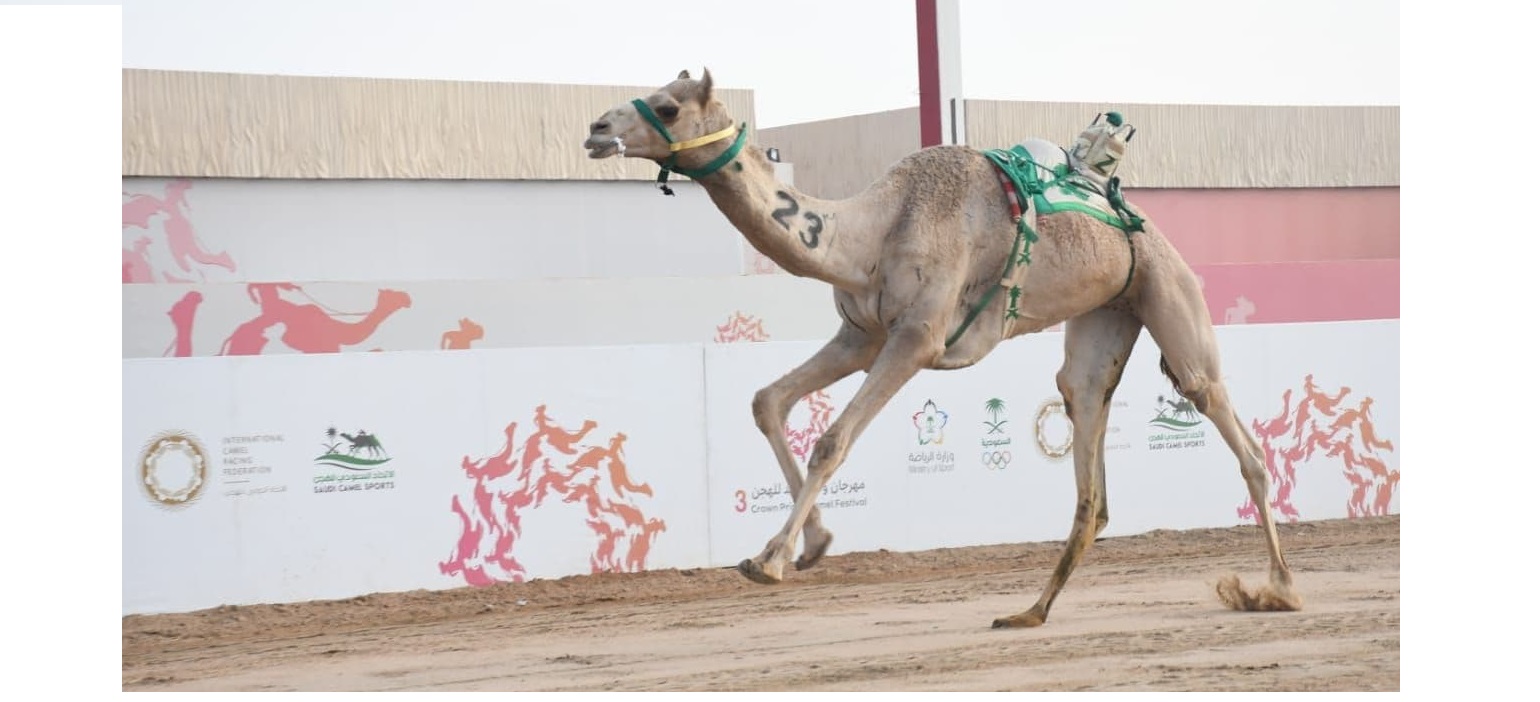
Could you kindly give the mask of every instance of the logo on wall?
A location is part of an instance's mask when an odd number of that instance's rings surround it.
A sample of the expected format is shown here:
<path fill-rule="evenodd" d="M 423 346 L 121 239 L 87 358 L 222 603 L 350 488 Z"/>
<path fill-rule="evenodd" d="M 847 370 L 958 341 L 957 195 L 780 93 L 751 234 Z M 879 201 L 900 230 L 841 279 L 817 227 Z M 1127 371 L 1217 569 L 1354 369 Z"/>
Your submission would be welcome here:
<path fill-rule="evenodd" d="M 1187 449 L 1205 446 L 1205 431 L 1202 427 L 1204 419 L 1190 400 L 1177 394 L 1173 386 L 1171 396 L 1157 395 L 1155 411 L 1148 423 L 1150 434 L 1148 438 L 1150 450 Z"/>
<path fill-rule="evenodd" d="M 803 397 L 794 407 L 785 427 L 785 434 L 790 451 L 805 466 L 809 453 L 816 442 L 830 426 L 835 408 L 831 397 L 823 390 L 819 390 Z M 806 420 L 796 422 L 798 428 L 793 428 L 793 419 L 800 414 L 802 407 L 806 408 Z"/>
<path fill-rule="evenodd" d="M 988 470 L 1004 470 L 1011 462 L 1011 453 L 1007 447 L 1012 442 L 1005 429 L 1008 419 L 1003 418 L 1007 408 L 1003 399 L 991 397 L 984 405 L 984 412 L 990 416 L 983 423 L 986 428 L 985 437 L 980 440 L 982 450 L 981 459 L 984 468 Z"/>
<path fill-rule="evenodd" d="M 923 445 L 941 445 L 944 440 L 944 429 L 948 420 L 948 413 L 939 409 L 932 400 L 927 400 L 922 409 L 913 415 L 913 422 L 918 434 L 918 444 Z"/>
<path fill-rule="evenodd" d="M 160 505 L 175 507 L 189 504 L 200 496 L 207 482 L 208 454 L 197 438 L 189 433 L 172 431 L 159 434 L 152 438 L 141 454 L 139 462 L 140 483 L 149 498 Z"/>
<path fill-rule="evenodd" d="M 326 452 L 313 460 L 317 466 L 343 471 L 323 473 L 314 478 L 316 493 L 393 489 L 394 470 L 376 470 L 392 460 L 379 438 L 374 434 L 362 429 L 354 433 L 342 432 L 329 426 L 325 433 L 326 439 L 322 444 Z"/>
<path fill-rule="evenodd" d="M 1037 447 L 1040 453 L 1049 459 L 1058 460 L 1062 459 L 1070 453 L 1073 442 L 1073 428 L 1062 399 L 1048 399 L 1039 406 L 1035 419 L 1035 436 Z"/>
<path fill-rule="evenodd" d="M 920 411 L 913 415 L 912 421 L 917 433 L 917 441 L 920 446 L 940 446 L 944 441 L 944 430 L 948 420 L 948 413 L 938 408 L 932 400 L 927 400 Z M 955 457 L 953 452 L 933 449 L 908 453 L 908 470 L 912 473 L 932 473 L 949 472 L 955 469 Z"/>
<path fill-rule="evenodd" d="M 1297 469 L 1317 457 L 1341 460 L 1347 491 L 1347 516 L 1351 518 L 1388 515 L 1399 484 L 1400 470 L 1391 466 L 1394 442 L 1380 436 L 1372 415 L 1373 397 L 1350 398 L 1351 388 L 1343 385 L 1333 394 L 1317 386 L 1312 375 L 1305 375 L 1302 385 L 1284 390 L 1280 414 L 1267 420 L 1255 419 L 1251 425 L 1261 444 L 1271 478 L 1270 510 L 1278 521 L 1296 522 L 1301 516 L 1291 500 L 1298 478 Z M 1260 510 L 1249 497 L 1237 510 L 1237 516 L 1260 523 Z"/>
<path fill-rule="evenodd" d="M 717 326 L 713 342 L 720 343 L 753 342 L 769 341 L 770 337 L 763 325 L 763 320 L 753 315 L 746 315 L 739 311 L 735 311 L 725 324 Z"/>
<path fill-rule="evenodd" d="M 450 497 L 449 506 L 462 528 L 449 558 L 437 564 L 441 574 L 460 577 L 467 585 L 480 587 L 503 582 L 522 582 L 529 574 L 514 552 L 523 540 L 560 538 L 525 531 L 521 519 L 533 511 L 571 505 L 572 527 L 589 532 L 582 543 L 558 544 L 562 548 L 589 543 L 591 573 L 645 571 L 651 546 L 666 529 L 665 521 L 647 515 L 645 506 L 655 494 L 651 484 L 636 481 L 623 451 L 627 435 L 618 431 L 605 440 L 590 442 L 586 439 L 599 425 L 590 418 L 574 431 L 551 419 L 544 404 L 535 409 L 532 432 L 518 440 L 518 422 L 509 423 L 504 430 L 505 442 L 499 454 L 473 461 L 468 455 L 459 464 L 471 485 Z"/>

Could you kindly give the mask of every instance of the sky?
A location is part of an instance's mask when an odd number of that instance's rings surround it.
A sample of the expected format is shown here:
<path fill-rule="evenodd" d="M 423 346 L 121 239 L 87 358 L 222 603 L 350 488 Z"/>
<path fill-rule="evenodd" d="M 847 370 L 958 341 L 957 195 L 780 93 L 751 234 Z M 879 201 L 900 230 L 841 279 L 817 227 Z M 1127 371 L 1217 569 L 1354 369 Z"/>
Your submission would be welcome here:
<path fill-rule="evenodd" d="M 270 74 L 659 86 L 684 69 L 710 68 L 719 86 L 754 89 L 758 126 L 769 127 L 918 105 L 914 0 L 662 0 L 658 2 L 485 0 L 126 0 L 123 4 L 123 67 Z M 1003 0 L 960 0 L 962 96 L 972 99 L 1239 104 L 1400 105 L 1400 14 L 1397 0 Z"/>

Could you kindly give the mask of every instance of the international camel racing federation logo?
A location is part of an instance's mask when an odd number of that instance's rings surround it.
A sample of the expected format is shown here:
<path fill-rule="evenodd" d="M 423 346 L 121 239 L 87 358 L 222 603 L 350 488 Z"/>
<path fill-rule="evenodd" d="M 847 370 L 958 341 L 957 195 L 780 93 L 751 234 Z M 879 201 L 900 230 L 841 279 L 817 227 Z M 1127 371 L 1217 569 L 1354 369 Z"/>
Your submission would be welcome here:
<path fill-rule="evenodd" d="M 391 460 L 379 438 L 375 435 L 361 429 L 355 433 L 340 432 L 334 427 L 329 427 L 325 433 L 327 441 L 322 444 L 326 451 L 315 459 L 315 465 L 331 469 L 314 477 L 314 493 L 327 493 L 394 489 L 394 471 L 377 469 Z"/>
<path fill-rule="evenodd" d="M 1073 428 L 1062 399 L 1050 399 L 1044 401 L 1039 407 L 1035 417 L 1035 437 L 1038 450 L 1044 457 L 1057 461 L 1062 460 L 1070 453 L 1073 442 Z"/>
<path fill-rule="evenodd" d="M 170 431 L 156 435 L 149 441 L 140 456 L 138 468 L 141 485 L 149 499 L 162 506 L 174 508 L 190 504 L 201 495 L 207 482 L 208 454 L 196 437 L 189 433 Z"/>
<path fill-rule="evenodd" d="M 1011 453 L 1008 447 L 1011 443 L 1011 438 L 1006 434 L 1005 425 L 1009 422 L 1004 416 L 1006 409 L 1005 402 L 999 398 L 990 398 L 984 405 L 984 410 L 991 417 L 983 422 L 986 428 L 985 436 L 981 440 L 981 460 L 985 470 L 1004 470 L 1011 462 Z"/>
<path fill-rule="evenodd" d="M 1196 448 L 1204 446 L 1206 433 L 1202 426 L 1204 419 L 1191 401 L 1176 394 L 1173 387 L 1172 397 L 1157 395 L 1155 415 L 1148 421 L 1150 432 L 1148 439 L 1150 450 L 1163 450 Z"/>
<path fill-rule="evenodd" d="M 928 399 L 919 412 L 914 413 L 912 421 L 917 433 L 917 441 L 920 446 L 940 446 L 944 440 L 944 432 L 949 415 L 938 407 L 934 401 Z M 932 449 L 912 452 L 908 456 L 910 473 L 935 473 L 952 471 L 955 467 L 955 457 L 953 453 L 946 451 Z"/>

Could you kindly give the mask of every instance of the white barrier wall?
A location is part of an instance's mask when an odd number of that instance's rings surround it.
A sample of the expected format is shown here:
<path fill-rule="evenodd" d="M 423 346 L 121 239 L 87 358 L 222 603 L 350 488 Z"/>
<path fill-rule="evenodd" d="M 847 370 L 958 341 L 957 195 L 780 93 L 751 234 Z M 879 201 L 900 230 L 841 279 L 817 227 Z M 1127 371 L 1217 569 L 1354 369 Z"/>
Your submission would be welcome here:
<path fill-rule="evenodd" d="M 770 343 L 267 356 L 124 361 L 124 612 L 188 611 L 213 605 L 336 598 L 378 591 L 452 587 L 615 570 L 730 565 L 759 551 L 788 515 L 784 481 L 749 412 L 752 393 L 811 355 L 818 342 Z M 1065 538 L 1075 499 L 1067 433 L 1052 379 L 1062 359 L 1062 335 L 1046 333 L 1010 341 L 974 369 L 919 374 L 876 418 L 824 493 L 825 522 L 837 534 L 832 553 L 881 548 L 905 550 Z M 1398 321 L 1232 326 L 1219 328 L 1226 375 L 1239 416 L 1262 442 L 1276 486 L 1268 505 L 1284 522 L 1399 512 Z M 1181 406 L 1157 368 L 1158 351 L 1142 338 L 1114 400 L 1108 437 L 1109 534 L 1248 523 L 1255 517 L 1236 464 L 1212 425 Z M 786 427 L 794 452 L 804 457 L 865 376 L 859 374 L 799 403 Z"/>
<path fill-rule="evenodd" d="M 197 609 L 227 603 L 282 602 L 421 588 L 442 588 L 583 572 L 697 565 L 707 560 L 703 427 L 703 383 L 700 346 L 583 348 L 441 354 L 433 352 L 125 361 L 124 613 Z"/>

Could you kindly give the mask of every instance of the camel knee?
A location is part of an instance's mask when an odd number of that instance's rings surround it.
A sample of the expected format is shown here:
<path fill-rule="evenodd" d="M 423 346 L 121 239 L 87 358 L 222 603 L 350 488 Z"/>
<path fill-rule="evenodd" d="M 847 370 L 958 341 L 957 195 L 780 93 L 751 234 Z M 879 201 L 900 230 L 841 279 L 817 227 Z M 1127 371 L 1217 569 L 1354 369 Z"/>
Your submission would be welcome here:
<path fill-rule="evenodd" d="M 809 457 L 808 464 L 808 472 L 810 481 L 816 475 L 819 480 L 826 479 L 831 474 L 843 457 L 847 444 L 844 432 L 831 428 L 824 433 L 815 443 Z"/>
<path fill-rule="evenodd" d="M 754 396 L 751 406 L 753 415 L 759 429 L 766 434 L 780 433 L 783 429 L 789 410 L 773 385 L 760 389 Z"/>

